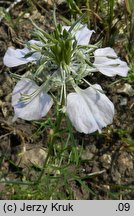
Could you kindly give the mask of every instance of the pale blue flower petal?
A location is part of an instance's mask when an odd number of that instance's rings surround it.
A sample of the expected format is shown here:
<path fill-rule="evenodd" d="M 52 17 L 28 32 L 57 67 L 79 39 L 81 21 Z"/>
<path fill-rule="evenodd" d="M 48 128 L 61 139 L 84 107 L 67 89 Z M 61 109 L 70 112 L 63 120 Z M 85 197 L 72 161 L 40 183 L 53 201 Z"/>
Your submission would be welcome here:
<path fill-rule="evenodd" d="M 109 100 L 105 94 L 101 93 L 102 91 L 101 86 L 96 84 L 84 90 L 83 90 L 79 88 L 77 89 L 77 93 L 72 93 L 68 94 L 67 99 L 67 113 L 72 123 L 73 124 L 77 131 L 82 132 L 86 134 L 91 133 L 97 130 L 100 132 L 102 128 L 107 126 L 107 125 L 112 123 L 113 118 L 114 114 L 114 107 L 113 103 Z"/>
<path fill-rule="evenodd" d="M 91 112 L 87 104 L 81 95 L 76 93 L 69 93 L 67 97 L 67 106 L 66 111 L 73 125 L 78 132 L 82 133 L 82 132 L 86 134 L 91 133 L 99 129 Z"/>
<path fill-rule="evenodd" d="M 90 39 L 92 35 L 92 34 L 94 31 L 95 30 L 90 30 L 86 27 L 88 26 L 86 26 L 77 31 L 75 36 L 77 41 L 77 44 L 80 45 L 88 45 L 90 41 Z"/>
<path fill-rule="evenodd" d="M 6 52 L 4 56 L 3 61 L 4 65 L 6 65 L 8 67 L 14 67 L 25 64 L 29 62 L 35 61 L 39 60 L 39 59 L 41 56 L 42 55 L 38 52 L 33 53 L 30 57 L 25 58 L 25 55 L 29 54 L 35 50 L 26 48 L 20 49 L 15 49 L 11 47 L 9 47 Z M 32 44 L 36 44 L 41 46 L 41 43 L 38 41 L 34 40 L 30 40 L 29 43 Z"/>
<path fill-rule="evenodd" d="M 27 78 L 23 78 L 17 83 L 13 91 L 12 98 L 12 105 L 14 108 L 15 116 L 21 118 L 25 120 L 36 120 L 40 119 L 47 114 L 51 107 L 53 103 L 53 100 L 48 94 L 43 91 L 42 91 L 30 101 L 25 103 L 22 101 L 20 101 L 22 95 L 24 94 L 29 95 L 36 91 L 39 87 L 35 82 Z"/>
<path fill-rule="evenodd" d="M 90 39 L 94 30 L 90 30 L 87 28 L 88 27 L 81 24 L 80 25 L 80 29 L 75 31 L 75 27 L 73 31 L 72 29 L 72 32 L 74 35 L 77 41 L 77 44 L 80 45 L 88 45 L 90 41 Z M 63 29 L 66 29 L 68 32 L 71 26 L 63 26 Z"/>
<path fill-rule="evenodd" d="M 32 45 L 33 44 L 34 46 L 34 44 L 41 47 L 43 46 L 43 43 L 40 41 L 32 39 L 33 40 L 29 40 L 28 43 Z"/>
<path fill-rule="evenodd" d="M 91 111 L 97 124 L 101 131 L 102 128 L 107 126 L 107 125 L 112 123 L 114 114 L 114 106 L 113 104 L 104 93 L 102 93 L 103 91 L 100 85 L 96 84 L 95 84 L 91 86 L 93 87 L 89 87 L 86 89 L 81 91 L 81 95 L 84 99 L 90 108 Z"/>
<path fill-rule="evenodd" d="M 111 77 L 116 75 L 120 75 L 121 76 L 126 77 L 128 72 L 129 68 L 126 62 L 119 59 L 117 55 L 113 49 L 109 47 L 107 47 L 105 48 L 97 49 L 94 54 L 95 60 L 93 64 L 101 73 L 107 76 Z"/>

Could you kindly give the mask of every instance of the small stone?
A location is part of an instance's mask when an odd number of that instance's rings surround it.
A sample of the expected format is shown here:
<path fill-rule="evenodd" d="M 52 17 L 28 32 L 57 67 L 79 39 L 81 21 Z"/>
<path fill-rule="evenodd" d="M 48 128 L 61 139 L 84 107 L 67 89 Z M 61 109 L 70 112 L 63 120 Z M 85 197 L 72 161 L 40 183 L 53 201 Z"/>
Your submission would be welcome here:
<path fill-rule="evenodd" d="M 83 151 L 81 155 L 81 159 L 84 160 L 91 160 L 93 158 L 94 154 L 88 151 L 90 150 L 87 149 L 83 150 Z"/>
<path fill-rule="evenodd" d="M 134 94 L 134 90 L 130 84 L 126 83 L 121 87 L 121 88 L 116 91 L 119 93 L 123 93 L 129 96 L 133 96 Z"/>
<path fill-rule="evenodd" d="M 17 160 L 15 162 L 17 165 L 18 163 L 20 167 L 25 168 L 26 168 L 31 165 L 34 164 L 40 167 L 42 167 L 44 163 L 44 161 L 46 158 L 47 154 L 47 150 L 44 148 L 32 148 L 34 149 L 27 150 L 20 152 L 16 158 Z"/>
<path fill-rule="evenodd" d="M 107 154 L 104 154 L 101 158 L 106 162 L 109 164 L 111 164 L 111 155 Z"/>
<path fill-rule="evenodd" d="M 112 180 L 118 184 L 122 183 L 121 182 L 121 175 L 118 170 L 115 169 L 113 173 L 112 174 Z"/>
<path fill-rule="evenodd" d="M 26 19 L 30 17 L 30 13 L 25 13 L 24 18 Z"/>
<path fill-rule="evenodd" d="M 110 191 L 110 186 L 108 185 L 103 185 L 103 188 L 108 191 L 109 189 Z"/>
<path fill-rule="evenodd" d="M 119 168 L 120 173 L 124 174 L 127 170 L 132 173 L 132 172 L 134 168 L 133 162 L 133 158 L 131 158 L 131 156 L 127 153 L 123 153 L 119 156 L 118 160 Z"/>
<path fill-rule="evenodd" d="M 95 154 L 99 151 L 98 150 L 95 145 L 91 145 L 90 150 L 93 154 Z"/>
<path fill-rule="evenodd" d="M 122 106 L 126 106 L 128 102 L 128 99 L 126 98 L 121 98 L 120 101 L 120 105 Z"/>
<path fill-rule="evenodd" d="M 12 101 L 11 100 L 12 93 L 11 95 L 11 93 L 9 94 L 5 97 L 5 101 L 8 102 Z"/>
<path fill-rule="evenodd" d="M 107 154 L 105 154 L 101 156 L 100 161 L 102 162 L 102 166 L 107 169 L 108 169 L 110 164 L 111 164 L 111 155 Z"/>

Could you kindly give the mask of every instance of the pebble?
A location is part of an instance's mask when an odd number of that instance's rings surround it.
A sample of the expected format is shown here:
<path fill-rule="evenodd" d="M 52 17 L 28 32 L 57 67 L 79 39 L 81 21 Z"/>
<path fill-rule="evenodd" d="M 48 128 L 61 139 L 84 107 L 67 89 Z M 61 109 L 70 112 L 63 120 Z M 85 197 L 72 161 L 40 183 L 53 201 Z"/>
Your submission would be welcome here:
<path fill-rule="evenodd" d="M 124 97 L 123 96 L 120 100 L 120 106 L 126 106 L 128 102 L 128 99 Z"/>
<path fill-rule="evenodd" d="M 91 160 L 94 156 L 94 154 L 86 150 L 85 149 L 81 155 L 81 159 L 84 160 Z"/>
<path fill-rule="evenodd" d="M 133 96 L 134 94 L 134 90 L 130 84 L 126 83 L 122 86 L 122 87 L 117 90 L 118 93 L 123 93 L 129 96 Z"/>

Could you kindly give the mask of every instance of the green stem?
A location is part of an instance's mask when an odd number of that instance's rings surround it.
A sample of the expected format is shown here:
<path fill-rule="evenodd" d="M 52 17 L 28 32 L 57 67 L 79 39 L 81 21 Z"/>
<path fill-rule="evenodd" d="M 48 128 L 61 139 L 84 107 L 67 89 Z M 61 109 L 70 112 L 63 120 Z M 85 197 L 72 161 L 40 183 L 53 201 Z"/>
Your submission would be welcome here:
<path fill-rule="evenodd" d="M 45 170 L 45 168 L 49 159 L 51 155 L 51 149 L 50 147 L 46 158 L 44 162 L 43 167 L 39 176 L 37 180 L 36 182 L 35 180 L 35 185 L 38 185 L 39 183 L 40 182 Z"/>
<path fill-rule="evenodd" d="M 49 148 L 47 156 L 45 160 L 40 174 L 37 180 L 38 181 L 35 181 L 36 186 L 38 183 L 39 185 L 40 180 L 41 182 L 42 177 L 44 174 L 46 166 L 49 160 L 52 155 L 54 143 L 55 142 L 56 134 L 58 131 L 59 130 L 62 119 L 62 112 L 61 114 L 58 110 L 58 115 L 56 120 L 55 127 L 53 135 L 50 136 L 49 144 Z"/>

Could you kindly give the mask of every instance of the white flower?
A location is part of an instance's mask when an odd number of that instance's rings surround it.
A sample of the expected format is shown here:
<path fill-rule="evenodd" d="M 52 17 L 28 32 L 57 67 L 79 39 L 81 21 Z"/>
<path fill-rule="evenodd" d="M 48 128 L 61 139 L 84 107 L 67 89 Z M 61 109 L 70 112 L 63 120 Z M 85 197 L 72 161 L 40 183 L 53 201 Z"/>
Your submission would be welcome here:
<path fill-rule="evenodd" d="M 77 131 L 82 132 L 86 134 L 91 133 L 97 130 L 100 132 L 102 128 L 112 123 L 114 112 L 114 107 L 111 101 L 107 98 L 105 94 L 101 93 L 103 88 L 96 84 L 91 87 L 86 88 L 88 89 L 83 90 L 78 87 L 76 89 L 77 93 L 69 93 L 67 97 L 67 104 L 66 111 L 72 123 Z M 21 100 L 22 96 L 30 95 L 35 92 L 40 87 L 33 81 L 27 78 L 24 78 L 18 82 L 13 91 L 12 100 L 12 105 L 14 108 L 15 116 L 21 118 L 25 120 L 35 120 L 40 119 L 47 114 L 51 107 L 53 103 L 52 98 L 46 93 L 43 90 L 30 100 L 26 101 Z"/>
<path fill-rule="evenodd" d="M 110 77 L 117 75 L 123 76 L 123 77 L 127 76 L 127 75 L 129 68 L 126 62 L 120 60 L 115 52 L 112 48 L 108 47 L 105 48 L 97 49 L 94 53 L 95 60 L 93 64 L 101 73 Z"/>
<path fill-rule="evenodd" d="M 96 84 L 91 86 L 84 90 L 80 89 L 74 82 L 81 81 L 83 77 L 93 72 L 99 71 L 104 74 L 110 77 L 116 75 L 126 76 L 129 69 L 126 62 L 120 60 L 115 52 L 112 48 L 108 47 L 107 48 L 97 49 L 94 53 L 94 62 L 92 68 L 92 64 L 88 64 L 88 58 L 86 63 L 85 59 L 90 49 L 80 52 L 80 51 L 85 49 L 77 50 L 72 56 L 72 61 L 70 65 L 61 65 L 65 67 L 61 68 L 56 68 L 59 67 L 52 62 L 51 56 L 47 55 L 48 65 L 48 71 L 51 71 L 51 63 L 53 63 L 52 69 L 52 75 L 49 74 L 51 80 L 51 84 L 47 90 L 50 90 L 56 83 L 56 79 L 60 84 L 57 85 L 62 88 L 61 91 L 60 103 L 64 94 L 66 107 L 66 112 L 75 128 L 78 131 L 87 134 L 97 131 L 101 131 L 103 127 L 105 127 L 112 123 L 114 114 L 114 105 L 107 97 L 104 93 L 100 85 Z M 40 87 L 33 81 L 27 78 L 22 78 L 16 85 L 13 91 L 12 98 L 12 106 L 14 107 L 15 117 L 21 118 L 25 120 L 36 120 L 40 119 L 46 115 L 50 109 L 53 103 L 53 99 L 45 92 L 46 82 Z M 29 43 L 36 46 L 31 46 L 31 48 L 27 48 L 19 49 L 8 48 L 3 60 L 5 65 L 9 67 L 12 67 L 28 63 L 28 62 L 37 61 L 43 56 L 40 51 L 43 47 L 43 43 L 39 41 L 31 40 Z M 77 42 L 77 45 L 80 45 L 84 46 L 89 44 L 91 36 L 94 31 L 88 29 L 86 25 L 79 24 L 79 25 L 74 26 L 70 32 Z M 77 92 L 67 94 L 65 85 L 68 85 L 68 80 Z M 63 31 L 65 28 L 68 32 L 71 27 L 69 26 L 63 26 Z M 55 72 L 53 72 L 53 68 L 55 65 Z M 49 48 L 51 52 L 51 42 Z M 76 76 L 76 80 L 74 80 L 74 76 L 72 74 Z M 61 83 L 61 81 L 63 82 L 61 87 Z M 44 66 L 43 64 L 40 66 Z"/>
<path fill-rule="evenodd" d="M 21 118 L 25 120 L 36 120 L 40 119 L 47 114 L 47 113 L 50 109 L 53 103 L 53 101 L 51 97 L 46 93 L 43 91 L 42 91 L 37 95 L 27 102 L 21 101 L 21 98 L 23 94 L 28 95 L 30 95 L 36 91 L 39 87 L 35 82 L 27 78 L 23 78 L 17 83 L 13 91 L 12 98 L 12 105 L 14 108 L 15 116 Z"/>
<path fill-rule="evenodd" d="M 100 132 L 102 128 L 112 123 L 113 118 L 114 114 L 114 106 L 112 102 L 107 98 L 105 94 L 101 93 L 102 89 L 100 85 L 96 84 L 84 90 L 77 88 L 77 93 L 72 93 L 68 94 L 67 99 L 67 113 L 72 123 L 77 131 L 82 132 L 86 134 L 91 133 L 97 130 Z"/>
<path fill-rule="evenodd" d="M 30 56 L 25 58 L 25 55 L 29 54 L 35 50 L 27 48 L 19 49 L 15 49 L 11 47 L 9 47 L 6 52 L 3 59 L 4 65 L 6 65 L 8 67 L 14 67 L 25 64 L 29 62 L 35 61 L 39 60 L 39 59 L 41 55 L 40 53 L 36 51 Z M 35 44 L 39 45 L 40 43 L 40 45 L 42 44 L 38 41 L 34 40 L 30 40 L 29 43 L 30 44 Z"/>
<path fill-rule="evenodd" d="M 77 44 L 80 45 L 88 45 L 90 41 L 90 39 L 94 30 L 89 30 L 86 25 L 84 25 L 80 24 L 80 29 L 75 31 L 75 26 L 73 31 L 72 29 L 72 31 L 73 35 L 74 34 L 77 41 Z M 65 28 L 68 32 L 71 26 L 63 26 L 63 31 Z"/>

